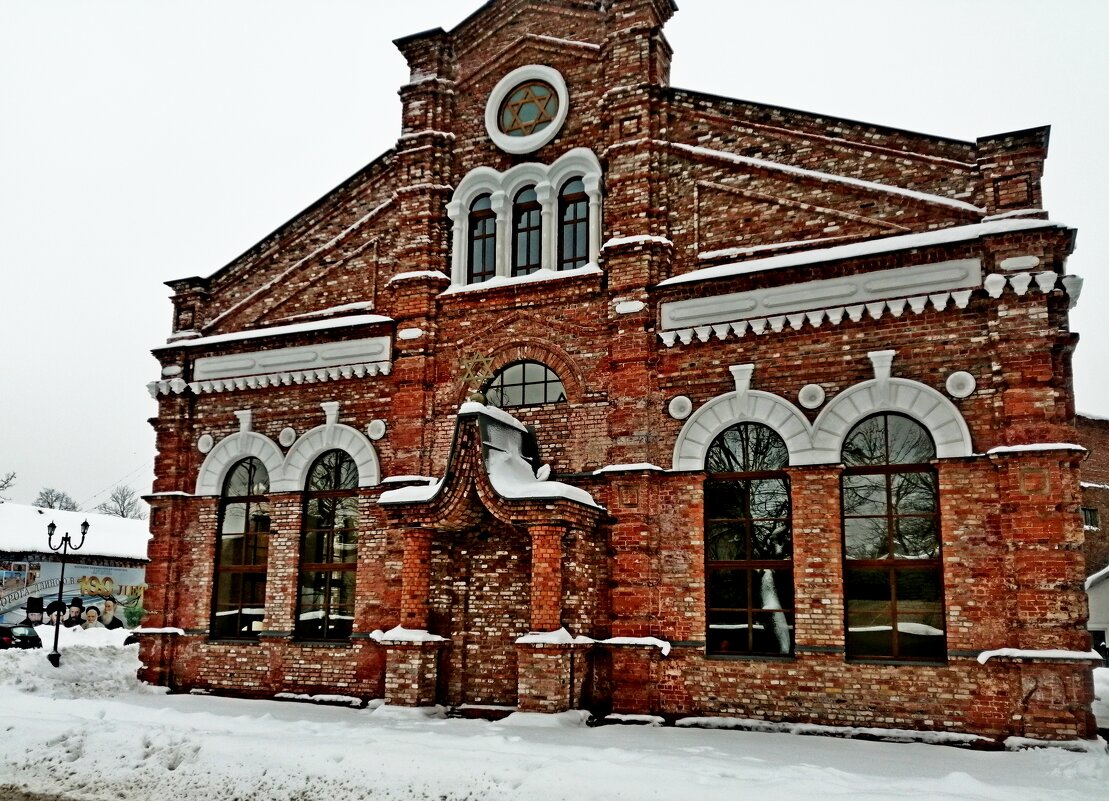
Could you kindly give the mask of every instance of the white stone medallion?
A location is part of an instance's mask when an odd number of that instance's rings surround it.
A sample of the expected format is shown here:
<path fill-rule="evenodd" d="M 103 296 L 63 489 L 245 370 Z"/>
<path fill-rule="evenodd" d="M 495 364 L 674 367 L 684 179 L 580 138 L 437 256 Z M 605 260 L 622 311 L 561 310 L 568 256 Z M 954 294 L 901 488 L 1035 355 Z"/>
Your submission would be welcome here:
<path fill-rule="evenodd" d="M 825 391 L 819 384 L 806 384 L 798 393 L 798 401 L 805 409 L 814 409 L 822 405 L 826 397 Z"/>
<path fill-rule="evenodd" d="M 675 397 L 669 402 L 668 409 L 668 413 L 673 419 L 682 420 L 688 418 L 692 411 L 692 401 L 686 396 L 680 395 Z"/>
<path fill-rule="evenodd" d="M 366 426 L 366 433 L 370 439 L 376 441 L 382 439 L 386 432 L 386 424 L 384 420 L 380 419 L 374 419 Z"/>
<path fill-rule="evenodd" d="M 969 372 L 963 371 L 959 371 L 951 373 L 946 381 L 946 387 L 947 391 L 952 397 L 960 399 L 967 397 L 973 393 L 976 387 L 976 380 Z"/>
<path fill-rule="evenodd" d="M 282 446 L 287 448 L 291 446 L 296 440 L 297 435 L 295 430 L 291 427 L 284 427 L 279 434 L 279 442 Z"/>
<path fill-rule="evenodd" d="M 207 454 L 214 448 L 214 438 L 209 434 L 205 433 L 198 438 L 196 446 L 199 452 L 203 454 Z"/>

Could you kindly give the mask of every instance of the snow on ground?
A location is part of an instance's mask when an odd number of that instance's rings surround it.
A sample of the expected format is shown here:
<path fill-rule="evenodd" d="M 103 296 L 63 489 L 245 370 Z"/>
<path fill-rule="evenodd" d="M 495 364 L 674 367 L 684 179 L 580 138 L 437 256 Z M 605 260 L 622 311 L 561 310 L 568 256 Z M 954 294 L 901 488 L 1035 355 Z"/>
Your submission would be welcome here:
<path fill-rule="evenodd" d="M 7 787 L 83 801 L 195 800 L 372 801 L 496 801 L 503 799 L 598 801 L 665 799 L 671 801 L 820 798 L 1021 801 L 1103 798 L 1109 782 L 1109 755 L 1048 749 L 1017 752 L 981 752 L 921 744 L 889 744 L 809 736 L 630 725 L 586 728 L 579 712 L 556 716 L 513 715 L 495 724 L 385 707 L 361 709 L 284 701 L 252 701 L 204 695 L 171 695 L 136 682 L 137 646 L 90 647 L 75 640 L 63 646 L 61 670 L 48 666 L 45 650 L 0 653 L 0 799 Z M 1109 670 L 1100 671 L 1096 682 L 1104 699 L 1109 693 Z"/>

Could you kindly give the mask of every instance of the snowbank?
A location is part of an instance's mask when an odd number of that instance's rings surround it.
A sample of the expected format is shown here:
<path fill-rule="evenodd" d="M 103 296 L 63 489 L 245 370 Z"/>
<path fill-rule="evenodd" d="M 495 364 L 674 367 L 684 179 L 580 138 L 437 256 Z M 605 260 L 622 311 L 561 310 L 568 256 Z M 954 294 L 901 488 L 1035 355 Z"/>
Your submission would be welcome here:
<path fill-rule="evenodd" d="M 153 688 L 137 680 L 137 673 L 141 666 L 137 644 L 124 646 L 123 641 L 132 633 L 124 629 L 59 629 L 59 646 L 61 658 L 59 667 L 55 668 L 46 658 L 53 648 L 54 627 L 41 625 L 35 629 L 44 643 L 41 649 L 13 649 L 0 651 L 0 688 L 57 698 L 107 697 L 132 692 L 164 694 L 166 688 Z"/>

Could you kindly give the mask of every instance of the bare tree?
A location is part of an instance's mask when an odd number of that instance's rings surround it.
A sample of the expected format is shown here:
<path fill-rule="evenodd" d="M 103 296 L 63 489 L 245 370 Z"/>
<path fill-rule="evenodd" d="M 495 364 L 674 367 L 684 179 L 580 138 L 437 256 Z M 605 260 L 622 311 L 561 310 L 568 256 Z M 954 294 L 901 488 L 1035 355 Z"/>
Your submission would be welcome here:
<path fill-rule="evenodd" d="M 108 499 L 97 506 L 96 511 L 104 514 L 117 516 L 122 518 L 141 519 L 145 518 L 142 501 L 132 487 L 124 485 L 119 485 L 112 490 Z"/>
<path fill-rule="evenodd" d="M 6 474 L 0 476 L 0 493 L 8 489 L 14 485 L 16 477 L 15 471 L 11 471 Z M 0 499 L 4 499 L 6 496 L 0 495 Z"/>
<path fill-rule="evenodd" d="M 32 505 L 42 508 L 48 508 L 69 511 L 78 511 L 79 507 L 75 500 L 66 492 L 50 488 L 42 488 Z"/>

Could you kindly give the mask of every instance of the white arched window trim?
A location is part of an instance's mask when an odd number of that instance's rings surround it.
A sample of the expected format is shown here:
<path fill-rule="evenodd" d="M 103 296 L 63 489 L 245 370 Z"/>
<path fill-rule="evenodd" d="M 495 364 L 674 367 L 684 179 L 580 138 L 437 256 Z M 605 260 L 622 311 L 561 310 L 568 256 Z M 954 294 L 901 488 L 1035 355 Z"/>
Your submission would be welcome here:
<path fill-rule="evenodd" d="M 789 452 L 791 466 L 839 463 L 843 440 L 857 422 L 875 413 L 901 413 L 917 421 L 927 429 L 935 442 L 937 458 L 957 458 L 973 455 L 973 448 L 969 428 L 955 405 L 938 391 L 924 384 L 907 379 L 880 376 L 857 384 L 836 395 L 811 425 L 795 404 L 779 396 L 738 386 L 737 390 L 713 398 L 691 415 L 680 431 L 674 446 L 673 470 L 703 470 L 708 448 L 717 435 L 729 426 L 742 422 L 764 423 L 782 436 Z M 749 380 L 749 369 L 744 380 Z"/>
<path fill-rule="evenodd" d="M 471 203 L 482 194 L 490 194 L 492 207 L 496 217 L 496 276 L 509 277 L 511 273 L 512 223 L 512 200 L 521 189 L 534 184 L 542 210 L 543 269 L 557 270 L 558 214 L 558 194 L 563 184 L 571 177 L 582 177 L 589 200 L 589 262 L 595 264 L 599 261 L 601 233 L 601 166 L 595 154 L 587 148 L 576 148 L 566 153 L 549 166 L 533 162 L 518 165 L 502 173 L 485 166 L 475 168 L 462 179 L 446 208 L 453 227 L 452 282 L 466 284 L 468 247 L 468 217 Z"/>
<path fill-rule="evenodd" d="M 240 431 L 228 436 L 215 445 L 207 455 L 199 470 L 195 493 L 199 496 L 210 496 L 221 495 L 224 481 L 231 468 L 244 458 L 255 457 L 261 461 L 270 475 L 271 491 L 275 475 L 279 476 L 282 471 L 283 461 L 280 450 L 274 442 L 263 435 L 250 431 Z"/>
<path fill-rule="evenodd" d="M 221 494 L 224 479 L 231 468 L 242 459 L 253 456 L 259 458 L 265 466 L 270 475 L 270 492 L 296 492 L 304 489 L 308 471 L 315 459 L 327 450 L 340 449 L 349 454 L 358 467 L 360 488 L 380 484 L 380 467 L 375 448 L 366 436 L 350 426 L 334 423 L 312 429 L 299 438 L 283 459 L 277 445 L 267 437 L 256 432 L 238 432 L 221 440 L 206 457 L 199 470 L 195 495 L 200 496 L 213 496 Z"/>

